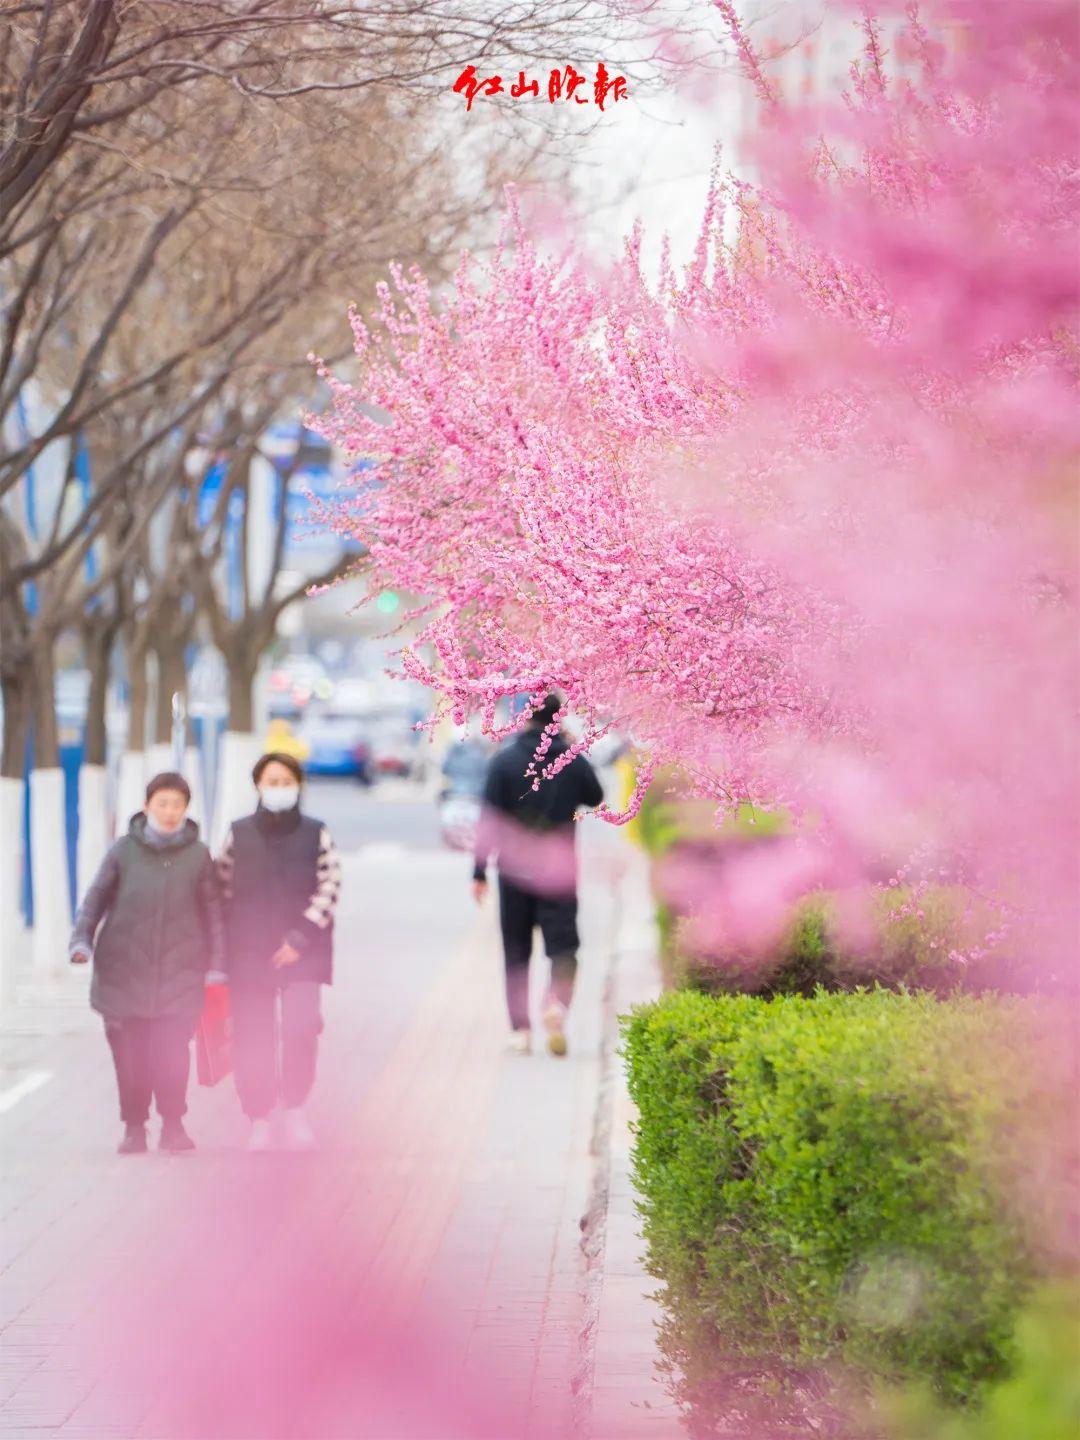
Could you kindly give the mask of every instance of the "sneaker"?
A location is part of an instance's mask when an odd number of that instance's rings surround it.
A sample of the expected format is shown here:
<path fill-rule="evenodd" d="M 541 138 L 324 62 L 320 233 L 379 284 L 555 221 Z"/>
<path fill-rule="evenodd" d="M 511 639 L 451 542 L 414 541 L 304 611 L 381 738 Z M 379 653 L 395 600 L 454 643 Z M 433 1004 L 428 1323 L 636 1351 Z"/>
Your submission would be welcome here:
<path fill-rule="evenodd" d="M 304 1109 L 298 1106 L 286 1108 L 282 1111 L 281 1121 L 285 1145 L 291 1149 L 312 1149 L 316 1142 L 316 1137 Z"/>
<path fill-rule="evenodd" d="M 567 1011 L 566 1006 L 553 997 L 549 997 L 542 1016 L 544 1027 L 547 1032 L 547 1049 L 552 1056 L 562 1057 L 567 1054 L 567 1045 L 565 1030 Z"/>
<path fill-rule="evenodd" d="M 264 1117 L 252 1120 L 247 1148 L 251 1152 L 264 1152 L 270 1150 L 273 1144 L 272 1130 L 270 1120 Z"/>
<path fill-rule="evenodd" d="M 146 1127 L 142 1124 L 130 1124 L 125 1126 L 125 1133 L 117 1148 L 118 1154 L 129 1154 L 146 1153 L 148 1149 Z"/>
<path fill-rule="evenodd" d="M 526 1028 L 513 1030 L 508 1048 L 514 1053 L 524 1055 L 531 1055 L 532 1047 L 531 1031 Z"/>
<path fill-rule="evenodd" d="M 195 1143 L 185 1129 L 181 1120 L 163 1122 L 159 1144 L 159 1148 L 171 1153 L 180 1153 L 195 1150 Z"/>

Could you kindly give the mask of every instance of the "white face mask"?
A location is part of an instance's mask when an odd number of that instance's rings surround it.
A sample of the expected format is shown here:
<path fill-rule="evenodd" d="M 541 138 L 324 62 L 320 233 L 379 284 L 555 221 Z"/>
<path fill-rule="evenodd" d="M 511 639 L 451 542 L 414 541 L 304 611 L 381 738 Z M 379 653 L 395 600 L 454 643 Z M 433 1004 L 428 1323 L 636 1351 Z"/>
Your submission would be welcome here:
<path fill-rule="evenodd" d="M 281 813 L 289 811 L 297 806 L 300 795 L 300 786 L 269 786 L 260 792 L 260 797 L 263 808 L 273 813 Z"/>

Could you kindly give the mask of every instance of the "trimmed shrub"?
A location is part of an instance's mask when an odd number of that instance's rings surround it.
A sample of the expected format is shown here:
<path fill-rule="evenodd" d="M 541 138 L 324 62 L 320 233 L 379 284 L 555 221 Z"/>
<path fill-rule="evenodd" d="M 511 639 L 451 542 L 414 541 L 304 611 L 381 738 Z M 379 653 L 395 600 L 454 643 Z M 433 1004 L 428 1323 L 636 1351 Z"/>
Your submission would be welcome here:
<path fill-rule="evenodd" d="M 623 1023 L 630 1089 L 639 1111 L 634 1167 L 652 1274 L 664 1282 L 664 1350 L 700 1423 L 734 1374 L 843 1370 L 892 1382 L 922 1378 L 949 1401 L 970 1399 L 1007 1370 L 1012 1354 L 1015 1313 L 1034 1268 L 1018 1220 L 1003 1199 L 1002 1173 L 1014 1158 L 999 1139 L 1037 1128 L 1039 1099 L 1018 1038 L 1031 1028 L 1030 1012 L 1020 1001 L 954 1000 L 880 991 L 774 999 L 681 992 L 638 1010 Z"/>
<path fill-rule="evenodd" d="M 1020 1317 L 1016 1330 L 1017 1364 L 1013 1375 L 989 1389 L 983 1409 L 976 1415 L 960 1415 L 944 1412 L 925 1395 L 911 1395 L 889 1407 L 895 1411 L 895 1421 L 889 1432 L 898 1440 L 1022 1440 L 1075 1440 L 1080 1433 L 1080 1287 L 1060 1284 L 1042 1288 Z"/>

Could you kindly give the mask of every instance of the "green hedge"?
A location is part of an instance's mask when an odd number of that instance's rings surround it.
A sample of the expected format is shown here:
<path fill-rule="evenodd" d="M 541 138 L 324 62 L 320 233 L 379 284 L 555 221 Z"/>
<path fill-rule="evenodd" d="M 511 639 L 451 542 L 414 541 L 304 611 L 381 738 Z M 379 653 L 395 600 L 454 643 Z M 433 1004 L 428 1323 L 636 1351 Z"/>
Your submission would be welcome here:
<path fill-rule="evenodd" d="M 892 1398 L 889 1407 L 894 1413 L 889 1433 L 897 1440 L 1075 1440 L 1080 1433 L 1080 1290 L 1075 1283 L 1043 1287 L 1020 1317 L 1016 1328 L 1018 1356 L 1015 1373 L 989 1390 L 984 1407 L 976 1414 L 945 1413 L 924 1394 Z"/>
<path fill-rule="evenodd" d="M 734 1371 L 832 1368 L 891 1381 L 923 1379 L 948 1400 L 967 1400 L 1008 1369 L 1016 1313 L 1033 1268 L 1017 1221 L 1003 1202 L 998 1170 L 1012 1159 L 1000 1139 L 1037 1128 L 1040 1103 L 1014 1040 L 1030 1025 L 1023 1003 L 966 997 L 953 1001 L 879 991 L 773 999 L 680 992 L 638 1010 L 623 1023 L 630 1089 L 639 1111 L 634 1166 L 652 1274 L 664 1282 L 664 1352 L 681 1376 L 681 1395 L 705 1415 L 713 1392 Z"/>

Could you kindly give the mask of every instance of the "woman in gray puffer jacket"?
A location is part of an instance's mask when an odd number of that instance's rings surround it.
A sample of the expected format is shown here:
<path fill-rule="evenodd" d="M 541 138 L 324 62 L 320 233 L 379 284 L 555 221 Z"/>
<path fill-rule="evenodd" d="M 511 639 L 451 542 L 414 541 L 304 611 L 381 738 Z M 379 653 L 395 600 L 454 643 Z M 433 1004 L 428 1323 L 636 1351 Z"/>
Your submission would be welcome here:
<path fill-rule="evenodd" d="M 151 1097 L 155 1099 L 162 1122 L 160 1148 L 174 1152 L 195 1148 L 184 1127 L 191 1038 L 202 1009 L 206 972 L 223 969 L 224 935 L 219 888 L 210 852 L 198 839 L 198 826 L 185 816 L 191 791 L 181 775 L 163 772 L 148 783 L 145 809 L 131 818 L 128 834 L 113 844 L 79 908 L 69 947 L 71 963 L 95 962 L 89 1003 L 102 1017 L 115 1066 L 125 1132 L 119 1153 L 145 1153 Z"/>

